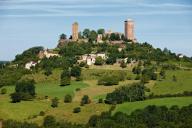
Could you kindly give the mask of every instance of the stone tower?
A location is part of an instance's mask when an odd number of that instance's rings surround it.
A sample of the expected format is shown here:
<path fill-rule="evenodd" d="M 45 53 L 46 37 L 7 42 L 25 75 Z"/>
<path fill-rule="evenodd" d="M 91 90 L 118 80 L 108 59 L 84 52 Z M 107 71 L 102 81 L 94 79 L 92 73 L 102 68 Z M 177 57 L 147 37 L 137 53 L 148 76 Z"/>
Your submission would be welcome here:
<path fill-rule="evenodd" d="M 129 19 L 125 21 L 125 38 L 133 41 L 135 40 L 134 33 L 134 21 L 130 19 Z"/>
<path fill-rule="evenodd" d="M 76 22 L 72 24 L 72 39 L 73 41 L 77 41 L 78 39 L 78 23 Z"/>

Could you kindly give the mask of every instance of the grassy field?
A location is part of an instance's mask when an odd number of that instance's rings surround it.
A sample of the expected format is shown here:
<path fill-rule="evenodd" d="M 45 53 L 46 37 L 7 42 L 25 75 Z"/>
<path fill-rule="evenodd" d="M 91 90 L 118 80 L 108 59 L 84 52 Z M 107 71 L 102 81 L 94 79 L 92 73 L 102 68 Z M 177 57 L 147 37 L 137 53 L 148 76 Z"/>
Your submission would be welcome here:
<path fill-rule="evenodd" d="M 13 119 L 22 121 L 24 120 L 28 120 L 28 118 L 33 116 L 39 114 L 40 111 L 46 111 L 49 107 L 50 109 L 49 105 L 50 106 L 47 102 L 49 101 L 41 101 L 37 100 L 31 101 L 24 101 L 20 103 L 11 103 L 8 94 L 6 95 L 0 95 L 0 118 L 3 119 Z"/>
<path fill-rule="evenodd" d="M 115 64 L 111 65 L 99 65 L 101 66 L 93 65 L 89 66 L 89 69 L 96 69 L 101 70 L 99 69 L 112 70 L 125 70 L 132 71 L 132 69 L 134 66 L 135 65 L 128 64 L 126 68 L 122 68 L 121 69 L 120 64 Z"/>
<path fill-rule="evenodd" d="M 184 106 L 191 104 L 192 104 L 192 97 L 178 97 L 174 98 L 168 98 L 154 99 L 143 101 L 133 102 L 129 102 L 121 104 L 116 106 L 116 108 L 113 112 L 113 113 L 118 112 L 119 112 L 119 111 L 124 113 L 129 114 L 133 111 L 137 109 L 141 109 L 144 108 L 149 105 L 153 105 L 162 106 L 164 105 L 168 107 L 175 105 L 178 105 L 179 107 Z"/>
<path fill-rule="evenodd" d="M 112 74 L 123 73 L 126 75 L 126 79 L 128 77 L 131 77 L 133 80 L 135 77 L 135 76 L 131 71 L 127 70 L 117 70 L 109 69 L 111 70 L 107 69 L 83 69 L 82 72 L 82 76 L 83 80 L 93 80 L 97 79 L 101 77 L 105 74 L 107 73 Z"/>
<path fill-rule="evenodd" d="M 72 81 L 70 86 L 60 87 L 59 84 L 59 79 L 61 71 L 60 69 L 54 70 L 52 75 L 47 77 L 41 72 L 36 74 L 23 76 L 26 78 L 31 78 L 35 79 L 36 83 L 36 88 L 37 98 L 33 101 L 24 101 L 16 104 L 10 103 L 10 99 L 9 94 L 14 92 L 14 86 L 7 86 L 6 88 L 8 93 L 5 95 L 0 95 L 0 119 L 13 119 L 23 121 L 25 120 L 31 122 L 42 123 L 43 117 L 39 116 L 38 115 L 40 111 L 44 111 L 48 115 L 53 115 L 59 120 L 64 120 L 76 123 L 87 123 L 90 116 L 96 114 L 100 114 L 101 112 L 109 110 L 110 106 L 103 104 L 97 104 L 96 101 L 100 98 L 105 98 L 106 94 L 112 92 L 116 88 L 123 85 L 139 81 L 131 80 L 120 81 L 119 85 L 111 86 L 97 86 L 97 79 L 103 75 L 106 72 L 114 73 L 125 72 L 127 76 L 130 76 L 133 80 L 135 77 L 129 68 L 123 70 L 116 65 L 114 68 L 109 65 L 100 67 L 96 66 L 92 66 L 88 69 L 83 69 L 82 72 L 83 78 L 85 78 L 84 81 Z M 167 94 L 180 93 L 184 91 L 192 91 L 192 71 L 177 70 L 179 71 L 166 71 L 166 79 L 161 81 L 151 81 L 145 86 L 148 86 L 154 94 Z M 165 105 L 169 107 L 173 105 L 183 106 L 185 105 L 192 104 L 192 97 L 180 97 L 176 98 L 169 98 L 155 99 L 138 102 L 126 103 L 117 106 L 114 113 L 118 111 L 124 112 L 128 114 L 136 109 L 141 109 L 149 105 Z M 91 104 L 81 107 L 81 112 L 77 114 L 73 114 L 73 109 L 80 106 L 80 102 L 83 95 L 88 95 L 91 99 Z M 52 97 L 58 97 L 60 102 L 58 108 L 50 108 Z M 66 94 L 70 94 L 73 95 L 73 102 L 68 104 L 63 103 L 63 99 Z M 173 81 L 173 75 L 176 75 L 177 81 Z M 74 91 L 78 88 L 80 88 L 80 91 Z M 50 97 L 47 99 L 43 98 L 46 96 Z"/>
<path fill-rule="evenodd" d="M 166 74 L 166 79 L 164 80 L 155 82 L 155 84 L 151 87 L 149 88 L 151 88 L 151 92 L 153 92 L 153 93 L 158 95 L 159 94 L 169 94 L 182 93 L 184 91 L 192 91 L 192 71 L 176 70 L 178 71 L 167 71 Z M 173 75 L 175 75 L 177 79 L 177 81 L 173 81 Z"/>
<path fill-rule="evenodd" d="M 84 88 L 88 86 L 89 86 L 89 85 L 83 82 L 79 82 L 73 81 L 72 80 L 71 85 L 63 87 L 59 86 L 59 83 L 40 83 L 36 85 L 36 91 L 39 97 L 40 96 L 47 96 L 54 97 L 63 98 L 66 94 L 70 94 L 70 95 L 74 96 L 75 92 L 76 89 L 79 88 Z"/>
<path fill-rule="evenodd" d="M 123 85 L 126 85 L 132 83 L 137 82 L 139 81 L 133 80 L 127 80 L 119 82 L 119 85 L 108 86 L 98 85 L 97 84 L 97 80 L 88 80 L 84 81 L 84 82 L 89 85 L 88 87 L 84 88 L 77 92 L 76 93 L 74 99 L 74 101 L 80 101 L 80 99 L 81 99 L 83 95 L 88 95 L 91 99 L 95 100 L 99 98 L 105 98 L 105 96 L 106 94 L 111 92 L 115 90 L 117 88 Z"/>
<path fill-rule="evenodd" d="M 104 104 L 97 104 L 93 102 L 91 104 L 83 106 L 82 109 L 81 113 L 77 114 L 74 114 L 73 111 L 74 108 L 80 106 L 80 101 L 82 97 L 79 98 L 79 100 L 68 104 L 64 104 L 63 99 L 64 99 L 64 95 L 69 94 L 74 95 L 75 93 L 75 89 L 77 88 L 81 88 L 89 87 L 88 83 L 72 81 L 71 85 L 70 86 L 62 87 L 55 83 L 40 83 L 36 85 L 37 98 L 32 101 L 23 101 L 20 103 L 11 103 L 10 100 L 11 102 L 9 95 L 10 93 L 14 92 L 14 86 L 8 86 L 6 87 L 7 91 L 7 95 L 0 95 L 0 119 L 11 119 L 23 121 L 25 120 L 31 122 L 42 123 L 43 117 L 39 116 L 38 115 L 40 111 L 44 111 L 47 115 L 53 115 L 59 120 L 64 120 L 72 122 L 81 123 L 86 123 L 91 115 L 95 114 L 99 114 L 103 111 L 107 111 L 109 108 L 109 106 Z M 51 98 L 53 98 L 54 97 L 58 97 L 59 99 L 59 107 L 55 108 L 51 108 Z M 49 98 L 44 100 L 44 96 L 49 96 Z"/>

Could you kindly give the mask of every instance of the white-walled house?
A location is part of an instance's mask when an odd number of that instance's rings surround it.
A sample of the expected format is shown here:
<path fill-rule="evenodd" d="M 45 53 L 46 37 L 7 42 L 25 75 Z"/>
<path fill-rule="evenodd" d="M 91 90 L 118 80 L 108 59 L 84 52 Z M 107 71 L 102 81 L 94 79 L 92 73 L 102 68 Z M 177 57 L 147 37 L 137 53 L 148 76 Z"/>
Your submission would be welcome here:
<path fill-rule="evenodd" d="M 95 54 L 88 54 L 82 55 L 80 60 L 79 61 L 79 62 L 83 62 L 81 61 L 86 62 L 87 65 L 91 65 L 95 64 L 96 58 L 96 57 L 100 57 L 105 60 L 107 58 L 105 53 L 99 53 Z"/>
<path fill-rule="evenodd" d="M 32 68 L 30 67 L 35 67 L 37 63 L 33 61 L 31 61 L 25 64 L 25 69 L 31 70 L 30 69 Z"/>

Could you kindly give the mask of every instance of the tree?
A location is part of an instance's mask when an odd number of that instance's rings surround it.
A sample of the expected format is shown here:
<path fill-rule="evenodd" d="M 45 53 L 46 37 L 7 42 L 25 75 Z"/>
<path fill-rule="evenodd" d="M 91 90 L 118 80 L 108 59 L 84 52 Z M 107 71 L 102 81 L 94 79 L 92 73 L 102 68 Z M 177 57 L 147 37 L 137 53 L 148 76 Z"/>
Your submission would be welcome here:
<path fill-rule="evenodd" d="M 35 94 L 35 87 L 34 82 L 35 84 L 34 80 L 30 80 L 26 79 L 27 80 L 21 80 L 17 82 L 15 88 L 15 92 L 11 94 L 11 98 L 13 103 L 20 102 L 22 100 L 29 100 L 33 98 L 34 98 Z"/>
<path fill-rule="evenodd" d="M 160 72 L 160 76 L 164 79 L 166 78 L 166 75 L 165 70 L 162 69 Z"/>
<path fill-rule="evenodd" d="M 113 41 L 120 40 L 120 36 L 117 32 L 117 35 L 116 33 L 112 33 L 110 36 L 110 40 Z"/>
<path fill-rule="evenodd" d="M 108 93 L 106 97 L 106 103 L 112 104 L 115 103 L 122 103 L 126 101 L 131 102 L 136 101 L 140 101 L 145 99 L 144 85 L 141 83 L 132 83 L 134 84 L 122 86 L 118 88 L 114 91 L 112 93 Z"/>
<path fill-rule="evenodd" d="M 68 94 L 66 96 L 65 94 L 64 101 L 66 103 L 71 103 L 72 101 L 72 96 Z"/>
<path fill-rule="evenodd" d="M 21 94 L 17 92 L 15 92 L 11 94 L 12 103 L 16 103 L 21 101 Z"/>
<path fill-rule="evenodd" d="M 45 70 L 44 74 L 47 76 L 51 75 L 52 73 L 52 69 L 50 67 L 46 67 L 48 68 L 45 68 Z"/>
<path fill-rule="evenodd" d="M 103 63 L 103 61 L 102 57 L 98 56 L 100 57 L 96 57 L 95 64 L 96 65 L 102 65 Z"/>
<path fill-rule="evenodd" d="M 121 61 L 120 66 L 122 68 L 126 68 L 127 66 L 127 64 L 123 61 L 125 60 Z"/>
<path fill-rule="evenodd" d="M 82 98 L 81 103 L 82 107 L 84 104 L 89 104 L 91 102 L 88 95 L 84 95 Z"/>
<path fill-rule="evenodd" d="M 60 86 L 65 86 L 70 85 L 71 78 L 71 74 L 70 73 L 69 68 L 65 67 L 67 68 L 64 68 L 62 74 L 61 72 L 61 77 Z"/>
<path fill-rule="evenodd" d="M 1 94 L 6 94 L 7 93 L 7 89 L 6 88 L 2 88 L 1 90 Z"/>
<path fill-rule="evenodd" d="M 44 118 L 43 126 L 46 128 L 55 128 L 56 126 L 56 121 L 55 117 L 49 115 Z"/>
<path fill-rule="evenodd" d="M 97 32 L 98 34 L 102 34 L 102 36 L 105 32 L 105 30 L 101 28 L 102 29 L 98 29 Z"/>
<path fill-rule="evenodd" d="M 80 77 L 81 73 L 81 68 L 78 66 L 73 66 L 71 69 L 71 76 L 78 77 Z"/>
<path fill-rule="evenodd" d="M 73 109 L 73 113 L 77 113 L 81 112 L 81 108 L 79 107 L 77 107 Z"/>
<path fill-rule="evenodd" d="M 89 38 L 90 34 L 90 30 L 88 29 L 84 29 L 83 34 L 84 38 Z"/>
<path fill-rule="evenodd" d="M 141 81 L 143 83 L 148 83 L 150 79 L 150 77 L 149 76 L 144 74 L 143 76 L 142 74 Z"/>
<path fill-rule="evenodd" d="M 114 85 L 118 85 L 120 80 L 119 81 L 118 76 L 113 75 L 109 74 L 111 75 L 105 75 L 98 80 L 98 85 L 102 85 L 109 86 Z"/>
<path fill-rule="evenodd" d="M 64 33 L 60 35 L 60 39 L 66 39 L 67 37 Z"/>
<path fill-rule="evenodd" d="M 39 52 L 43 50 L 44 48 L 40 46 L 36 46 L 38 47 L 33 47 L 24 51 L 22 54 L 16 55 L 14 62 L 20 65 L 23 65 L 30 61 L 38 61 L 39 58 L 38 57 Z"/>
<path fill-rule="evenodd" d="M 106 61 L 107 64 L 112 64 L 116 63 L 116 57 L 114 56 L 109 56 Z"/>
<path fill-rule="evenodd" d="M 58 107 L 59 99 L 56 97 L 52 99 L 52 104 L 51 105 L 53 108 Z"/>
<path fill-rule="evenodd" d="M 177 80 L 177 79 L 175 75 L 173 75 L 173 81 L 176 82 Z"/>
<path fill-rule="evenodd" d="M 90 32 L 89 40 L 92 41 L 90 42 L 96 41 L 97 37 L 97 32 L 93 30 Z"/>

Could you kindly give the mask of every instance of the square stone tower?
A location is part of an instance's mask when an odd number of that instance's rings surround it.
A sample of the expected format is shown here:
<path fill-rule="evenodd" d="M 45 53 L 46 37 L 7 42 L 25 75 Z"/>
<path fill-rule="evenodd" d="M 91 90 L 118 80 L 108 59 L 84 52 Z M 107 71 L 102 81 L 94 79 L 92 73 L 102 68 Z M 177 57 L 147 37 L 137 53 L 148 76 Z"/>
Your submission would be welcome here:
<path fill-rule="evenodd" d="M 72 39 L 73 41 L 77 41 L 78 39 L 78 23 L 76 22 L 72 24 Z"/>
<path fill-rule="evenodd" d="M 134 21 L 131 19 L 129 19 L 125 21 L 125 29 L 124 27 L 125 31 L 125 38 L 133 41 L 135 40 L 134 33 Z"/>

